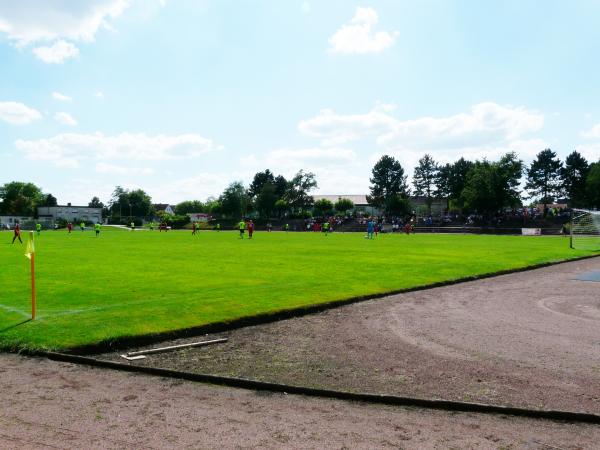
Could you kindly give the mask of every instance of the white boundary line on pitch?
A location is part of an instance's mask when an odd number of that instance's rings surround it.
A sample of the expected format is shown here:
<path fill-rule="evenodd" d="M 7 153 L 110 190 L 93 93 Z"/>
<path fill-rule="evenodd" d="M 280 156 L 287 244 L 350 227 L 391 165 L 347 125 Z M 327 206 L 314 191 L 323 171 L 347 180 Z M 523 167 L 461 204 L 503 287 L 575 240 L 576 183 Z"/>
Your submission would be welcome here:
<path fill-rule="evenodd" d="M 31 317 L 31 313 L 27 313 L 19 309 L 8 306 L 9 305 L 0 304 L 0 308 L 8 312 L 15 313 L 17 313 L 25 317 Z"/>

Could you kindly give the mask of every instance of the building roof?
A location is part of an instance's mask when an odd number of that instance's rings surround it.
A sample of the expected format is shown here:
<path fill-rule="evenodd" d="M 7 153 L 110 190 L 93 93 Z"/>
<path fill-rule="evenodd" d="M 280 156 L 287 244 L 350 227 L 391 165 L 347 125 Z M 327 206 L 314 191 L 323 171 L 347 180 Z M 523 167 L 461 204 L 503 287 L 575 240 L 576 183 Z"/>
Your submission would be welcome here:
<path fill-rule="evenodd" d="M 340 194 L 336 195 L 313 195 L 314 202 L 322 199 L 326 199 L 332 202 L 332 203 L 336 203 L 339 199 L 348 199 L 352 201 L 356 206 L 364 206 L 369 204 L 367 200 L 366 195 L 357 195 Z"/>

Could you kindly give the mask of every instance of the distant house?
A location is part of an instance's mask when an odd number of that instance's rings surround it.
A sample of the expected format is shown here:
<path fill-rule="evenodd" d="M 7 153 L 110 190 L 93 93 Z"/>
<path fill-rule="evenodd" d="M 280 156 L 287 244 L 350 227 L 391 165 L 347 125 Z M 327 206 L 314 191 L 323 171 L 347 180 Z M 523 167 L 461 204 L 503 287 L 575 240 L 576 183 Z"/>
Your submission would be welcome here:
<path fill-rule="evenodd" d="M 40 207 L 37 208 L 38 216 L 40 220 L 52 221 L 61 220 L 69 221 L 80 220 L 87 222 L 91 222 L 98 223 L 102 221 L 102 208 L 96 208 L 85 206 L 74 206 L 70 204 L 65 205 Z"/>
<path fill-rule="evenodd" d="M 156 214 L 163 212 L 167 214 L 174 215 L 175 215 L 174 208 L 174 206 L 167 204 L 154 204 L 153 206 Z"/>
<path fill-rule="evenodd" d="M 8 228 L 12 229 L 16 223 L 22 224 L 35 221 L 33 217 L 23 216 L 0 216 L 0 231 Z"/>
<path fill-rule="evenodd" d="M 206 213 L 187 213 L 187 216 L 189 216 L 191 222 L 208 222 L 210 219 L 210 215 Z"/>

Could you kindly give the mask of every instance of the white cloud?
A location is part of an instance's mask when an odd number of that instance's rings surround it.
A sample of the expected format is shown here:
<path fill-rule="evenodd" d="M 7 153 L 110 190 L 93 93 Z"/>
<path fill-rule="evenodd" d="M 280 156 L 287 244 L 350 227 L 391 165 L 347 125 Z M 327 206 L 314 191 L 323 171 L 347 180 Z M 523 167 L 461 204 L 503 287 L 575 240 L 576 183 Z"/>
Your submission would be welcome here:
<path fill-rule="evenodd" d="M 367 113 L 346 115 L 338 114 L 331 110 L 322 110 L 318 116 L 299 122 L 299 130 L 305 134 L 322 139 L 324 145 L 340 144 L 373 136 L 379 145 L 390 148 L 398 146 L 409 146 L 426 150 L 444 147 L 458 147 L 504 141 L 514 140 L 528 133 L 538 131 L 543 127 L 544 119 L 543 114 L 520 107 L 502 106 L 495 103 L 487 102 L 472 106 L 469 112 L 440 118 L 426 117 L 403 121 L 393 116 L 390 105 L 380 104 Z"/>
<path fill-rule="evenodd" d="M 35 120 L 39 119 L 42 117 L 41 113 L 34 109 L 27 106 L 22 103 L 9 101 L 10 102 L 0 102 L 0 119 L 8 123 L 15 125 L 23 125 L 28 124 Z"/>
<path fill-rule="evenodd" d="M 600 139 L 600 123 L 595 125 L 592 128 L 581 133 L 582 137 L 589 139 Z"/>
<path fill-rule="evenodd" d="M 52 93 L 52 97 L 56 100 L 65 102 L 69 102 L 73 100 L 72 99 L 71 97 L 56 91 Z"/>
<path fill-rule="evenodd" d="M 110 164 L 102 162 L 96 164 L 96 172 L 105 174 L 128 175 L 151 175 L 155 174 L 155 170 L 151 168 L 130 167 L 119 165 Z"/>
<path fill-rule="evenodd" d="M 349 23 L 343 25 L 329 40 L 330 47 L 329 51 L 335 53 L 354 54 L 377 53 L 382 51 L 392 46 L 395 42 L 398 35 L 397 31 L 390 32 L 384 31 L 374 32 L 373 28 L 378 22 L 379 18 L 377 13 L 373 8 L 367 7 L 357 7 L 355 14 Z"/>
<path fill-rule="evenodd" d="M 95 97 L 99 99 L 103 99 L 104 97 L 104 93 L 102 91 L 98 91 L 93 94 L 94 96 Z"/>
<path fill-rule="evenodd" d="M 164 135 L 149 136 L 143 133 L 123 133 L 112 136 L 107 136 L 101 133 L 85 134 L 65 133 L 48 139 L 30 140 L 19 139 L 15 143 L 16 148 L 22 152 L 27 159 L 50 161 L 58 167 L 79 167 L 85 160 L 108 161 L 126 160 L 149 161 L 156 161 L 172 159 L 193 158 L 212 151 L 217 151 L 223 148 L 215 144 L 211 140 L 196 134 L 186 134 L 170 136 Z"/>
<path fill-rule="evenodd" d="M 76 57 L 79 55 L 79 49 L 73 44 L 60 39 L 50 46 L 43 46 L 34 48 L 33 52 L 37 58 L 48 64 L 61 64 L 68 59 Z"/>
<path fill-rule="evenodd" d="M 91 42 L 100 28 L 112 30 L 110 20 L 120 16 L 130 4 L 130 0 L 94 0 L 76 1 L 54 0 L 21 0 L 17 1 L 0 1 L 0 32 L 5 34 L 10 42 L 20 48 L 37 43 L 51 43 L 51 46 L 39 46 L 33 49 L 33 53 L 44 62 L 58 64 L 79 54 L 79 50 L 72 42 L 82 41 Z"/>
<path fill-rule="evenodd" d="M 54 119 L 59 123 L 63 125 L 70 126 L 75 126 L 77 125 L 77 121 L 69 114 L 65 112 L 59 112 L 54 115 Z"/>
<path fill-rule="evenodd" d="M 108 27 L 110 19 L 118 17 L 130 4 L 130 0 L 97 0 L 75 1 L 53 0 L 20 0 L 18 1 L 6 1 L 0 2 L 0 32 L 5 33 L 10 41 L 14 42 L 19 47 L 42 41 L 49 42 L 64 39 L 75 41 L 93 41 L 98 29 L 102 27 Z"/>

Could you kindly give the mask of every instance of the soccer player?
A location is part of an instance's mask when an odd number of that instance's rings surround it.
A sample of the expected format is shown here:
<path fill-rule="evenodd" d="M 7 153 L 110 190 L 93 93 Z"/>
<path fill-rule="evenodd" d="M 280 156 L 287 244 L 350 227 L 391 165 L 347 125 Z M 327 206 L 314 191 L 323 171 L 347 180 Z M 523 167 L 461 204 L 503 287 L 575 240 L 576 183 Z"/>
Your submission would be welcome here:
<path fill-rule="evenodd" d="M 249 220 L 248 225 L 247 224 L 249 239 L 252 239 L 253 234 L 254 230 L 254 224 L 252 220 Z"/>
<path fill-rule="evenodd" d="M 36 231 L 38 236 L 40 235 L 42 228 L 41 224 L 40 223 L 36 223 Z"/>
<path fill-rule="evenodd" d="M 85 227 L 85 223 L 82 221 L 80 224 L 80 228 L 82 232 L 84 231 Z"/>
<path fill-rule="evenodd" d="M 374 237 L 374 228 L 375 226 L 373 220 L 370 218 L 367 223 L 367 238 L 369 239 L 373 239 Z"/>
<path fill-rule="evenodd" d="M 69 235 L 71 233 L 73 228 L 73 224 L 70 222 L 68 222 L 67 227 Z"/>
<path fill-rule="evenodd" d="M 284 231 L 287 233 L 289 230 L 289 225 L 287 222 L 284 226 Z"/>
<path fill-rule="evenodd" d="M 23 242 L 21 238 L 21 231 L 19 223 L 18 222 L 15 224 L 14 231 L 14 236 L 12 240 L 12 243 L 13 245 L 17 237 L 22 245 Z"/>
<path fill-rule="evenodd" d="M 95 233 L 96 237 L 99 237 L 101 226 L 102 225 L 98 222 L 97 222 L 94 227 L 95 229 Z"/>
<path fill-rule="evenodd" d="M 239 225 L 239 230 L 240 236 L 239 234 L 240 239 L 243 239 L 246 226 L 246 222 L 243 219 L 239 222 L 238 227 Z"/>
<path fill-rule="evenodd" d="M 323 231 L 325 234 L 325 236 L 327 236 L 329 231 L 330 225 L 328 221 L 327 221 L 323 223 Z"/>
<path fill-rule="evenodd" d="M 196 222 L 192 222 L 192 235 L 196 235 Z"/>
<path fill-rule="evenodd" d="M 219 223 L 217 223 L 216 226 L 216 231 L 220 232 L 221 228 L 221 224 Z"/>
<path fill-rule="evenodd" d="M 131 231 L 134 231 L 135 229 L 135 223 L 132 221 L 130 224 Z"/>

